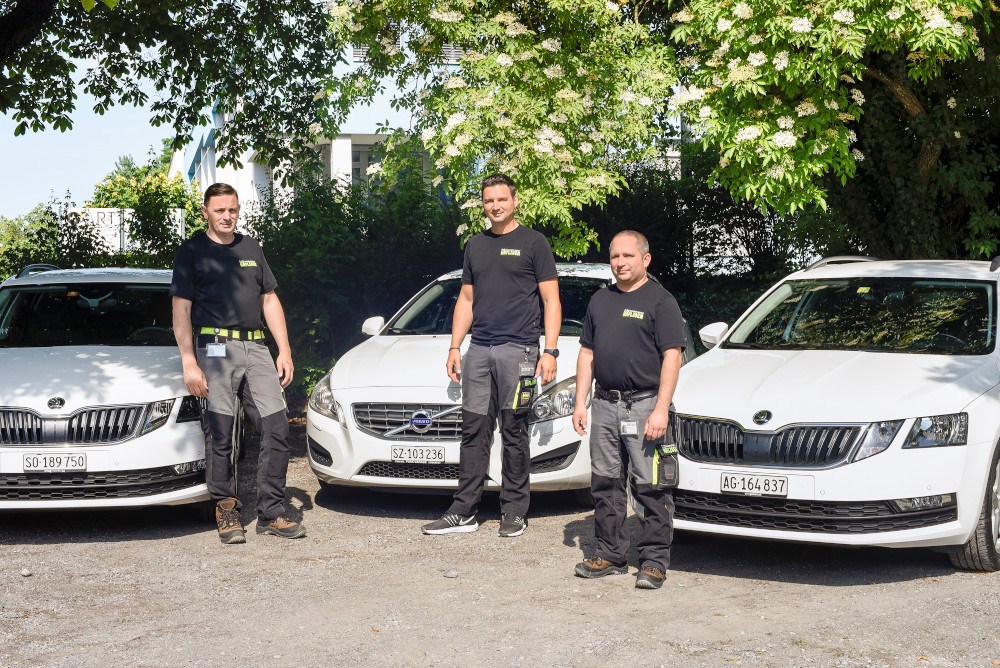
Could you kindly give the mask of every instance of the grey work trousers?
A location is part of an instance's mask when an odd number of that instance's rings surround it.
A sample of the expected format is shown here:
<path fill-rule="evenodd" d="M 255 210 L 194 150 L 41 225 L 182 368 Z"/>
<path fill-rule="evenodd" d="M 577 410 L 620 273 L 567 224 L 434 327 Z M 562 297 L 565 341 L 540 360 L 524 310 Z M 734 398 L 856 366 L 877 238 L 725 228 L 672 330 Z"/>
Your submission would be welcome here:
<path fill-rule="evenodd" d="M 207 380 L 209 391 L 207 407 L 202 416 L 202 424 L 206 434 L 206 480 L 210 497 L 214 501 L 236 497 L 236 488 L 232 440 L 237 396 L 242 404 L 244 412 L 260 436 L 260 452 L 258 461 L 256 510 L 258 517 L 267 521 L 275 519 L 284 514 L 286 476 L 289 459 L 289 430 L 287 409 L 275 365 L 266 346 L 259 342 L 232 340 L 225 341 L 226 357 L 207 357 L 206 343 L 214 342 L 214 336 L 198 336 L 196 340 L 196 358 Z"/>

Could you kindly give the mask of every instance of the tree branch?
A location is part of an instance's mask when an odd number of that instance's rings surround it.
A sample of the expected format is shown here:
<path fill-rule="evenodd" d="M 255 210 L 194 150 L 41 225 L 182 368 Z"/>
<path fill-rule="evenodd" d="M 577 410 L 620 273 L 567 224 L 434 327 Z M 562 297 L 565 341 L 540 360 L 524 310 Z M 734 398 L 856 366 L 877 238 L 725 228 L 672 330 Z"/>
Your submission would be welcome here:
<path fill-rule="evenodd" d="M 51 19 L 55 12 L 57 0 L 17 0 L 10 11 L 0 16 L 0 69 L 7 66 L 15 54 L 34 40 L 42 31 L 46 23 Z"/>

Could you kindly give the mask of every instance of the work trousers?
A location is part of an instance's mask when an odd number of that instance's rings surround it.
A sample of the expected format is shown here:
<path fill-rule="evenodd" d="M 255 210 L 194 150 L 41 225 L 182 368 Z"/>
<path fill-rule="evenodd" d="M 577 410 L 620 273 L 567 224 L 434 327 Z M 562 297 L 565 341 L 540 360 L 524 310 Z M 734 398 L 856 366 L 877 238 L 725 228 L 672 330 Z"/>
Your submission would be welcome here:
<path fill-rule="evenodd" d="M 236 397 L 242 403 L 244 414 L 251 422 L 260 436 L 260 449 L 257 474 L 258 485 L 256 507 L 258 518 L 268 521 L 279 518 L 284 512 L 286 478 L 289 459 L 289 430 L 287 409 L 275 365 L 266 346 L 259 342 L 232 340 L 225 341 L 225 357 L 207 357 L 206 344 L 214 341 L 214 337 L 199 336 L 196 340 L 196 355 L 198 363 L 206 377 L 209 390 L 207 407 L 202 416 L 202 424 L 206 434 L 206 480 L 210 497 L 214 501 L 237 497 L 233 454 L 233 428 L 235 423 Z"/>
<path fill-rule="evenodd" d="M 487 474 L 497 418 L 499 414 L 502 445 L 502 475 L 500 501 L 502 513 L 525 517 L 530 506 L 529 477 L 530 464 L 528 410 L 516 413 L 511 408 L 522 362 L 536 366 L 538 358 L 538 346 L 508 343 L 494 346 L 471 345 L 462 366 L 463 410 L 458 487 L 448 512 L 466 516 L 476 514 Z"/>

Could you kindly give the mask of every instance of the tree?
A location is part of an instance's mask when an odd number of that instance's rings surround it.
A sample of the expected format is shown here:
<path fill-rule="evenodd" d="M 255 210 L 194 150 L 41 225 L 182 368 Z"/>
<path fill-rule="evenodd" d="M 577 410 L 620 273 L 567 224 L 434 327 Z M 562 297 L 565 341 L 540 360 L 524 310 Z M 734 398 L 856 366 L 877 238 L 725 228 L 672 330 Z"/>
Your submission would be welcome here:
<path fill-rule="evenodd" d="M 106 256 L 109 251 L 96 228 L 87 218 L 70 211 L 74 206 L 68 198 L 61 201 L 53 199 L 46 205 L 40 204 L 27 214 L 11 219 L 0 218 L 0 279 L 16 273 L 26 265 L 36 263 L 49 263 L 65 268 L 86 267 L 93 266 L 94 259 Z"/>
<path fill-rule="evenodd" d="M 0 4 L 0 112 L 18 121 L 15 134 L 52 127 L 64 131 L 72 126 L 71 116 L 79 88 L 96 98 L 95 112 L 102 113 L 115 104 L 150 105 L 152 124 L 172 127 L 174 148 L 188 142 L 195 127 L 209 122 L 208 108 L 227 119 L 218 141 L 221 162 L 241 163 L 247 151 L 258 152 L 258 162 L 281 161 L 303 147 L 310 123 L 327 122 L 334 109 L 317 96 L 316 82 L 329 75 L 340 59 L 340 47 L 327 27 L 329 19 L 325 4 L 309 0 L 210 1 L 168 0 L 157 2 L 126 0 L 113 7 L 81 0 L 10 0 Z M 147 92 L 150 85 L 156 90 L 152 98 Z"/>

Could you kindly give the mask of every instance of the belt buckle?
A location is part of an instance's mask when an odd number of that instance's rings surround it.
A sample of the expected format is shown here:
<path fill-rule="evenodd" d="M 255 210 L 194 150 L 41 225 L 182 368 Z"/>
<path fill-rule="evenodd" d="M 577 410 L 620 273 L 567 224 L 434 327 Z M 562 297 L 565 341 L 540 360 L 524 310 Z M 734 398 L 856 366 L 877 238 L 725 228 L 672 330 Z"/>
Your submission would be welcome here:
<path fill-rule="evenodd" d="M 607 390 L 608 398 L 614 401 L 619 402 L 623 400 L 623 396 L 621 391 L 615 390 Z"/>

